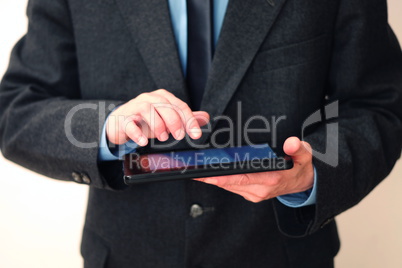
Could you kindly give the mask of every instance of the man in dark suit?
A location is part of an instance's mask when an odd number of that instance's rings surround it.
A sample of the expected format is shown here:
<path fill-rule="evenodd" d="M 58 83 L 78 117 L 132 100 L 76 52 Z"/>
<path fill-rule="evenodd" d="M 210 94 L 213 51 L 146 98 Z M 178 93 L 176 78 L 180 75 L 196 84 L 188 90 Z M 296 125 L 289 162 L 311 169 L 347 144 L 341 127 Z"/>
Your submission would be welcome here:
<path fill-rule="evenodd" d="M 28 34 L 14 47 L 9 68 L 0 86 L 0 146 L 5 157 L 46 176 L 91 185 L 82 244 L 82 254 L 88 267 L 332 267 L 339 243 L 334 217 L 359 202 L 389 173 L 401 153 L 402 115 L 402 57 L 399 45 L 387 23 L 386 1 L 382 0 L 305 0 L 230 0 L 228 6 L 213 15 L 215 24 L 221 23 L 222 29 L 214 32 L 213 61 L 209 67 L 205 86 L 195 90 L 188 78 L 187 57 L 190 53 L 183 52 L 180 25 L 186 12 L 174 5 L 181 1 L 152 0 L 148 1 L 126 0 L 83 1 L 71 0 L 31 0 L 28 7 L 29 25 Z M 147 184 L 128 188 L 122 183 L 121 163 L 106 155 L 115 155 L 113 144 L 123 146 L 127 140 L 132 140 L 146 151 L 152 151 L 148 137 L 160 145 L 173 139 L 183 140 L 171 149 L 189 146 L 190 142 L 200 145 L 215 142 L 222 144 L 229 140 L 276 143 L 294 158 L 295 168 L 286 171 Z M 242 119 L 253 118 L 276 118 L 275 135 L 271 129 L 244 137 Z M 330 121 L 317 123 L 305 130 L 303 123 L 322 108 Z M 223 114 L 241 127 L 234 133 L 223 133 L 228 121 L 214 119 Z M 312 202 L 299 206 L 290 203 L 295 193 L 315 198 Z M 216 134 L 206 132 L 201 137 L 199 128 L 209 120 Z M 264 129 L 262 121 L 255 120 L 247 127 Z M 308 149 L 310 145 L 315 152 L 328 152 L 312 159 Z M 159 122 L 149 120 L 150 110 L 156 110 Z M 116 123 L 121 116 L 131 119 L 123 125 Z M 181 109 L 160 109 L 160 103 Z M 111 147 L 100 146 L 106 139 Z M 191 139 L 184 139 L 185 131 Z"/>

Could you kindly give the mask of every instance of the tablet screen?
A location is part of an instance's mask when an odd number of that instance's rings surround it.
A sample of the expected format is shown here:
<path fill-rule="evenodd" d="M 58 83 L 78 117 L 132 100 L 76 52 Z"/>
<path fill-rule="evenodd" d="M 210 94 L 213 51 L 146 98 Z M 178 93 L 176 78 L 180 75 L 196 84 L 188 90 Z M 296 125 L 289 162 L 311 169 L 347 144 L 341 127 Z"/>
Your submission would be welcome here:
<path fill-rule="evenodd" d="M 151 173 L 175 170 L 182 170 L 204 168 L 208 167 L 213 169 L 215 167 L 218 169 L 233 167 L 234 164 L 243 165 L 254 163 L 257 164 L 267 160 L 272 159 L 277 157 L 268 144 L 260 144 L 253 146 L 229 147 L 230 148 L 193 150 L 181 151 L 175 151 L 164 153 L 158 153 L 138 155 L 135 156 L 130 159 L 130 169 L 133 174 Z M 239 167 L 248 169 L 250 167 Z"/>

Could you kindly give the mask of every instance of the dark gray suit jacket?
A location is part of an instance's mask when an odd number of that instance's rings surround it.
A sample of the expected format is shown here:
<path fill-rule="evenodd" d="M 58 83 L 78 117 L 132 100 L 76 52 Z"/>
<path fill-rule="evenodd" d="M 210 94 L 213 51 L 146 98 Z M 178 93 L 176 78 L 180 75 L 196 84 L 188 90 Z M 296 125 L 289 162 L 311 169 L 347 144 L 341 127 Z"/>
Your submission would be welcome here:
<path fill-rule="evenodd" d="M 310 267 L 329 267 L 340 246 L 333 217 L 356 204 L 376 186 L 390 171 L 401 152 L 402 84 L 402 60 L 400 48 L 386 21 L 386 0 L 230 0 L 201 108 L 214 116 L 224 114 L 237 120 L 237 102 L 242 104 L 241 114 L 244 119 L 257 114 L 268 118 L 285 115 L 286 119 L 278 124 L 277 137 L 279 146 L 289 135 L 301 136 L 302 123 L 312 113 L 331 101 L 339 101 L 339 118 L 334 119 L 339 125 L 339 143 L 326 141 L 326 123 L 320 123 L 309 129 L 305 138 L 317 151 L 324 152 L 338 146 L 340 159 L 337 167 L 332 167 L 319 160 L 314 160 L 318 178 L 316 205 L 297 209 L 288 208 L 273 199 L 256 204 L 246 201 L 239 196 L 209 185 L 193 181 L 180 181 L 150 184 L 128 188 L 121 184 L 120 163 L 97 163 L 98 147 L 80 148 L 68 142 L 72 135 L 82 143 L 98 141 L 104 117 L 98 112 L 131 99 L 143 92 L 164 88 L 187 102 L 188 97 L 173 35 L 166 0 L 85 0 L 31 0 L 28 8 L 29 30 L 13 50 L 9 68 L 0 87 L 0 145 L 5 157 L 37 172 L 53 178 L 90 184 L 89 202 L 82 244 L 82 252 L 87 267 Z M 71 136 L 65 134 L 65 119 L 70 110 L 81 104 L 93 104 L 73 115 Z M 203 210 L 203 214 L 195 218 L 190 216 L 190 208 L 197 203 Z M 271 142 L 270 135 L 252 135 L 253 142 Z M 217 122 L 215 128 L 225 127 L 224 122 Z M 224 142 L 228 138 L 223 135 L 217 138 Z"/>

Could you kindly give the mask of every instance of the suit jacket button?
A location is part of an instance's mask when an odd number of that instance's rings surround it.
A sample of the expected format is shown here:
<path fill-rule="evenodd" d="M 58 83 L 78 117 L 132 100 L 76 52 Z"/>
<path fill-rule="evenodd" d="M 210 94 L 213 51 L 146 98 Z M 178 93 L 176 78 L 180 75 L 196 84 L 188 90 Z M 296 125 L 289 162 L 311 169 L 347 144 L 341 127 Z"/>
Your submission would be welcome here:
<path fill-rule="evenodd" d="M 82 183 L 83 182 L 83 178 L 82 178 L 81 174 L 80 174 L 76 172 L 72 172 L 72 177 L 74 181 L 78 183 Z"/>
<path fill-rule="evenodd" d="M 80 175 L 82 175 L 82 179 L 85 184 L 90 184 L 91 182 L 91 180 L 88 175 L 87 175 L 83 173 Z"/>
<path fill-rule="evenodd" d="M 200 205 L 196 204 L 193 204 L 191 207 L 190 212 L 190 216 L 194 218 L 196 218 L 202 215 L 203 213 L 203 209 Z"/>

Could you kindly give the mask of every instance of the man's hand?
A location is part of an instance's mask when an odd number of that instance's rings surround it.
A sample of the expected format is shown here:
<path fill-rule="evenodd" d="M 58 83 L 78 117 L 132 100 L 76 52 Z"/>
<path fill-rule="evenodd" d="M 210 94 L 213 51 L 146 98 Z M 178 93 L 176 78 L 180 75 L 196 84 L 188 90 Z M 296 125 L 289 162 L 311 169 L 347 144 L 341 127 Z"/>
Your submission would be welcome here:
<path fill-rule="evenodd" d="M 313 186 L 314 172 L 312 161 L 311 146 L 306 142 L 304 142 L 295 137 L 290 137 L 285 142 L 283 148 L 285 153 L 293 158 L 294 167 L 289 170 L 264 172 L 225 176 L 196 179 L 196 180 L 215 185 L 229 191 L 237 194 L 252 202 L 259 202 L 282 195 L 306 191 Z"/>
<path fill-rule="evenodd" d="M 193 112 L 186 103 L 176 97 L 171 93 L 164 89 L 160 89 L 155 91 L 141 94 L 133 99 L 114 110 L 108 118 L 106 129 L 107 138 L 111 142 L 118 145 L 123 144 L 131 139 L 140 146 L 146 146 L 149 138 L 156 138 L 161 141 L 166 141 L 169 137 L 170 132 L 176 140 L 180 140 L 184 138 L 186 132 L 192 139 L 197 139 L 201 137 L 202 133 L 200 127 L 208 123 L 209 119 L 208 113 L 201 111 Z"/>

